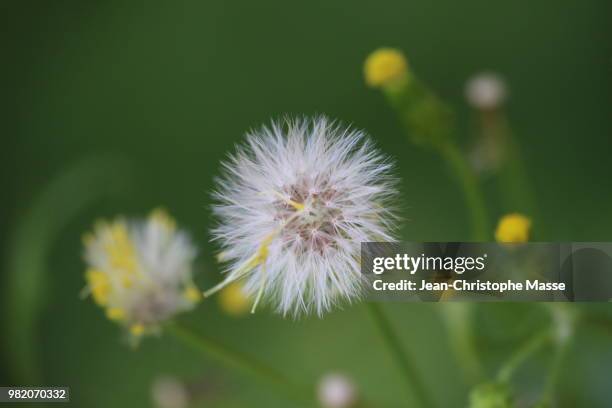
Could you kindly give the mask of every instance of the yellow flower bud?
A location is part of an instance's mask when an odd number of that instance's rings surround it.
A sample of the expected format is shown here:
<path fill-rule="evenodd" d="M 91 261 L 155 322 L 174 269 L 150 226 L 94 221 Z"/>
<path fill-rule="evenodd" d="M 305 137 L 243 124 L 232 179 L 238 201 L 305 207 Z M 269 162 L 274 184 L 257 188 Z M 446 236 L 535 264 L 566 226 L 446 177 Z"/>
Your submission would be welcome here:
<path fill-rule="evenodd" d="M 495 237 L 498 242 L 507 243 L 521 243 L 526 242 L 529 240 L 531 224 L 531 220 L 522 214 L 512 213 L 513 214 L 508 214 L 502 217 L 499 222 L 495 233 Z"/>
<path fill-rule="evenodd" d="M 218 299 L 221 309 L 227 314 L 238 317 L 247 313 L 251 306 L 252 302 L 243 292 L 242 284 L 238 282 L 234 282 L 223 289 L 220 293 Z"/>
<path fill-rule="evenodd" d="M 408 67 L 407 61 L 402 52 L 398 50 L 390 48 L 380 48 L 369 55 L 366 60 L 364 66 L 365 83 L 372 87 L 380 87 L 397 83 L 407 79 Z"/>

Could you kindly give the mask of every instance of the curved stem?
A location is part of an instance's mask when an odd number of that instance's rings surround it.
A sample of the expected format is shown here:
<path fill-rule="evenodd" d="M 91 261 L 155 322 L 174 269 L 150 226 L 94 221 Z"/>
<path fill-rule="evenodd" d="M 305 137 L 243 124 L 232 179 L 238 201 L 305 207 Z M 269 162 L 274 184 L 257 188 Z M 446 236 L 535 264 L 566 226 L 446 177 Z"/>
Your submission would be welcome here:
<path fill-rule="evenodd" d="M 497 377 L 500 382 L 506 383 L 510 381 L 517 368 L 544 345 L 551 340 L 551 333 L 548 329 L 538 333 L 521 346 L 508 360 L 501 368 L 498 373 Z"/>
<path fill-rule="evenodd" d="M 415 77 L 411 77 L 410 81 L 397 85 L 384 87 L 383 91 L 389 103 L 396 113 L 411 141 L 416 144 L 431 147 L 437 150 L 448 163 L 452 172 L 457 178 L 463 191 L 465 201 L 470 215 L 472 227 L 472 240 L 486 242 L 490 236 L 486 207 L 474 172 L 452 138 L 455 132 L 452 110 L 447 107 L 440 99 Z"/>
<path fill-rule="evenodd" d="M 489 225 L 486 207 L 476 177 L 464 157 L 455 144 L 449 141 L 441 145 L 439 151 L 447 162 L 462 188 L 466 205 L 470 214 L 472 229 L 472 237 L 475 241 L 486 242 L 489 238 Z"/>
<path fill-rule="evenodd" d="M 203 354 L 212 356 L 240 370 L 273 387 L 286 396 L 301 403 L 307 403 L 313 399 L 313 393 L 307 388 L 303 388 L 297 385 L 276 370 L 246 354 L 236 350 L 232 349 L 216 340 L 206 336 L 198 334 L 181 324 L 175 322 L 164 325 L 164 331 L 173 335 L 176 339 L 189 346 L 193 349 Z"/>
<path fill-rule="evenodd" d="M 6 269 L 0 280 L 0 318 L 4 332 L 2 336 L 10 353 L 3 353 L 0 359 L 6 369 L 17 383 L 28 384 L 44 382 L 44 375 L 38 342 L 38 332 L 41 316 L 50 299 L 46 295 L 49 289 L 48 285 L 57 277 L 50 268 L 50 253 L 53 246 L 60 238 L 65 227 L 87 208 L 100 200 L 110 197 L 118 198 L 125 195 L 133 184 L 131 168 L 123 158 L 111 156 L 88 157 L 68 167 L 52 178 L 28 208 L 24 208 L 21 217 L 15 220 L 14 231 L 3 231 L 8 250 L 2 260 Z"/>
<path fill-rule="evenodd" d="M 413 389 L 416 398 L 422 407 L 433 407 L 434 405 L 428 394 L 416 367 L 413 361 L 402 347 L 401 343 L 388 318 L 378 304 L 371 302 L 367 303 L 368 309 L 382 336 L 394 360 L 398 365 L 409 387 Z"/>

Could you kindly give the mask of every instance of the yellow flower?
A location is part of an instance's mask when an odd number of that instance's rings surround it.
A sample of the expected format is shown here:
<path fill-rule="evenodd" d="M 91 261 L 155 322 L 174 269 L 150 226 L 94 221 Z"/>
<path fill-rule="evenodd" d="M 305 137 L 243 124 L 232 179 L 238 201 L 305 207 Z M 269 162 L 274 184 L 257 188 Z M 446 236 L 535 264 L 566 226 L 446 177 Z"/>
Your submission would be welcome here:
<path fill-rule="evenodd" d="M 85 278 L 87 286 L 84 293 L 91 295 L 96 304 L 104 308 L 107 318 L 125 327 L 135 338 L 151 332 L 161 323 L 179 313 L 193 309 L 202 296 L 192 281 L 192 267 L 196 254 L 196 249 L 188 236 L 184 231 L 177 229 L 175 220 L 163 210 L 154 210 L 146 220 L 129 220 L 119 217 L 111 221 L 99 221 L 95 226 L 93 232 L 87 233 L 84 238 L 86 269 Z"/>
<path fill-rule="evenodd" d="M 502 217 L 499 222 L 495 233 L 495 237 L 498 242 L 507 243 L 521 243 L 526 242 L 529 240 L 531 224 L 531 220 L 527 217 L 518 213 L 511 213 L 513 214 L 508 214 Z"/>
<path fill-rule="evenodd" d="M 222 310 L 229 315 L 237 317 L 245 315 L 249 310 L 252 303 L 250 299 L 244 294 L 242 284 L 239 282 L 235 282 L 230 284 L 223 289 L 221 291 L 218 298 L 219 304 Z"/>
<path fill-rule="evenodd" d="M 406 59 L 402 53 L 398 50 L 390 48 L 380 48 L 369 55 L 366 60 L 364 66 L 365 83 L 372 87 L 380 87 L 395 84 L 407 79 L 408 69 L 408 64 Z"/>

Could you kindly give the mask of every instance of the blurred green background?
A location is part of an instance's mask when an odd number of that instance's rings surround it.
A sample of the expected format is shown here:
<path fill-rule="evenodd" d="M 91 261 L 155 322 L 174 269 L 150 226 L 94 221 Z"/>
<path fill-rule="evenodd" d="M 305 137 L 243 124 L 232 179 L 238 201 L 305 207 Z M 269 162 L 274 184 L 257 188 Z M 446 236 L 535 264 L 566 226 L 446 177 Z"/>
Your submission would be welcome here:
<path fill-rule="evenodd" d="M 405 240 L 463 240 L 469 236 L 460 192 L 435 154 L 411 146 L 381 94 L 364 86 L 361 66 L 368 53 L 381 45 L 404 49 L 413 70 L 456 108 L 463 137 L 470 125 L 470 113 L 462 97 L 465 80 L 478 71 L 495 70 L 506 78 L 510 91 L 508 112 L 536 191 L 535 239 L 543 241 L 612 241 L 610 170 L 611 133 L 612 3 L 606 0 L 508 1 L 468 0 L 348 1 L 294 3 L 265 1 L 150 2 L 3 2 L 2 12 L 3 129 L 0 236 L 3 255 L 0 383 L 66 385 L 72 388 L 72 407 L 150 407 L 151 382 L 161 374 L 173 375 L 202 389 L 199 407 L 290 407 L 291 403 L 210 360 L 197 357 L 171 339 L 146 339 L 136 352 L 123 344 L 120 331 L 91 301 L 78 298 L 84 283 L 80 236 L 98 217 L 119 214 L 142 216 L 155 206 L 165 206 L 201 245 L 196 282 L 206 288 L 219 279 L 207 230 L 211 223 L 209 193 L 220 162 L 249 129 L 285 114 L 325 114 L 369 131 L 384 152 L 397 159 L 406 221 L 401 233 Z M 213 298 L 181 318 L 199 329 L 275 365 L 297 380 L 313 381 L 329 370 L 346 372 L 357 382 L 366 397 L 382 406 L 397 406 L 410 397 L 361 304 L 320 318 L 287 321 L 264 310 L 251 317 L 235 320 L 222 314 Z M 467 385 L 451 353 L 435 304 L 385 304 L 441 406 L 465 406 Z M 607 406 L 611 404 L 612 347 L 605 331 L 578 332 L 562 380 L 560 406 Z M 530 329 L 545 322 L 536 305 L 483 305 L 478 309 L 483 359 L 491 371 Z M 543 353 L 542 363 L 528 366 L 521 377 L 527 390 L 538 390 L 548 359 Z M 503 205 L 492 200 L 492 222 L 502 214 Z"/>

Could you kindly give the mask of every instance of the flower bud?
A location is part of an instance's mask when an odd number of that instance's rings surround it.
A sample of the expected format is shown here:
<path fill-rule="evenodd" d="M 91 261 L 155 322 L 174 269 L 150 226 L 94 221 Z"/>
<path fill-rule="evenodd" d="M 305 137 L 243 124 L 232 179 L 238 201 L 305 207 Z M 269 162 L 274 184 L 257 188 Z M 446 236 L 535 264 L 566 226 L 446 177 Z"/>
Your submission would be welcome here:
<path fill-rule="evenodd" d="M 498 242 L 505 243 L 523 243 L 528 241 L 530 236 L 531 220 L 527 217 L 518 213 L 511 213 L 513 214 L 508 214 L 502 217 L 499 222 L 495 233 L 495 237 Z"/>
<path fill-rule="evenodd" d="M 398 50 L 390 48 L 380 48 L 369 55 L 366 60 L 364 66 L 364 70 L 365 82 L 370 86 L 376 88 L 396 84 L 406 80 L 408 76 L 408 65 L 406 59 L 402 53 Z"/>

